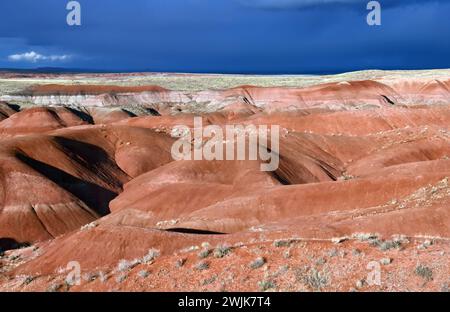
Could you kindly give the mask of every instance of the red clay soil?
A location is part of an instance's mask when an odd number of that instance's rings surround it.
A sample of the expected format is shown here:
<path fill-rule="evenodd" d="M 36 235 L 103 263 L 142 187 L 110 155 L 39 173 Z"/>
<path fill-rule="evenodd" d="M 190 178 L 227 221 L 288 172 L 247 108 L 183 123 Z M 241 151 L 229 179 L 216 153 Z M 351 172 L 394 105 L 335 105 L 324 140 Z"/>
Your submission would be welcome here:
<path fill-rule="evenodd" d="M 41 107 L 33 107 L 21 111 L 0 122 L 0 134 L 4 135 L 7 134 L 15 135 L 21 133 L 33 133 L 44 132 L 55 129 L 66 127 L 70 127 L 88 124 L 87 122 L 83 120 L 69 109 L 62 107 L 55 108 Z"/>
<path fill-rule="evenodd" d="M 16 112 L 4 103 L 0 104 L 0 225 L 0 291 L 448 291 L 450 283 L 450 102 L 448 81 L 409 83 L 388 86 L 376 81 L 360 81 L 296 89 L 241 87 L 223 91 L 230 94 L 240 93 L 246 101 L 232 103 L 225 108 L 203 114 L 203 124 L 223 126 L 231 124 L 281 125 L 280 164 L 275 172 L 261 172 L 260 161 L 195 161 L 171 159 L 171 148 L 175 139 L 170 134 L 177 124 L 192 127 L 194 114 L 182 113 L 160 116 L 136 115 L 120 107 L 104 108 L 33 107 Z M 36 94 L 102 93 L 160 91 L 157 87 L 73 86 L 46 85 L 33 88 Z M 80 265 L 82 275 L 79 286 L 65 282 L 74 260 Z M 412 94 L 423 96 L 424 102 L 412 105 L 392 105 Z M 334 110 L 309 105 L 323 101 L 340 104 Z M 293 103 L 296 108 L 288 112 L 279 109 Z M 449 100 L 447 104 L 436 104 L 436 98 Z M 379 273 L 379 281 L 373 281 L 373 270 Z M 271 106 L 255 105 L 265 99 Z M 355 111 L 356 102 L 367 107 Z"/>

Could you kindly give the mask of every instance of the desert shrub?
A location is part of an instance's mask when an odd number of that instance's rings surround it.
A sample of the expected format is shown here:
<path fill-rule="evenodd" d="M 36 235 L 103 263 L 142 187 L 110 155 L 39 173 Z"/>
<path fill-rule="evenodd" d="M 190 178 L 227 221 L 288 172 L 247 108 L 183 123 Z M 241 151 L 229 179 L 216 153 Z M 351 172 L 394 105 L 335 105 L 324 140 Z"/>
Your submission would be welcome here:
<path fill-rule="evenodd" d="M 377 247 L 381 250 L 383 251 L 387 251 L 393 249 L 402 247 L 402 241 L 399 239 L 390 240 L 386 240 L 384 241 L 377 238 L 372 238 L 368 240 L 368 241 L 371 246 Z"/>
<path fill-rule="evenodd" d="M 323 257 L 319 257 L 321 258 L 318 258 L 315 264 L 318 266 L 324 265 L 326 263 L 326 259 Z"/>
<path fill-rule="evenodd" d="M 415 270 L 416 275 L 417 275 L 421 277 L 427 281 L 429 281 L 433 280 L 433 274 L 432 269 L 428 267 L 421 264 L 417 266 Z"/>
<path fill-rule="evenodd" d="M 333 257 L 338 256 L 338 250 L 335 248 L 331 249 L 330 249 L 327 254 L 328 254 L 329 257 Z"/>
<path fill-rule="evenodd" d="M 353 238 L 360 241 L 365 241 L 374 240 L 378 238 L 378 236 L 377 234 L 369 233 L 355 233 L 352 235 L 352 239 Z"/>
<path fill-rule="evenodd" d="M 156 259 L 160 255 L 160 251 L 156 249 L 153 248 L 149 250 L 147 254 L 143 257 L 142 261 L 143 263 L 147 263 L 152 261 Z"/>
<path fill-rule="evenodd" d="M 209 269 L 209 263 L 205 261 L 202 261 L 198 263 L 197 264 L 195 267 L 197 270 L 201 271 Z"/>
<path fill-rule="evenodd" d="M 262 257 L 258 257 L 258 258 L 251 262 L 250 264 L 250 268 L 255 269 L 257 269 L 261 267 L 266 263 L 266 259 Z"/>
<path fill-rule="evenodd" d="M 276 277 L 281 276 L 288 272 L 290 267 L 287 265 L 283 265 L 278 267 L 277 271 L 275 271 L 272 275 L 272 277 Z"/>
<path fill-rule="evenodd" d="M 109 277 L 106 273 L 102 272 L 99 273 L 99 278 L 102 283 L 106 282 L 107 281 Z"/>
<path fill-rule="evenodd" d="M 319 290 L 327 286 L 328 282 L 328 275 L 323 272 L 312 269 L 308 275 L 306 277 L 306 284 L 310 286 L 310 287 L 314 289 Z"/>
<path fill-rule="evenodd" d="M 27 285 L 29 284 L 36 279 L 35 277 L 31 276 L 26 276 L 26 277 L 23 282 L 23 285 Z"/>
<path fill-rule="evenodd" d="M 430 240 L 425 240 L 423 243 L 418 246 L 418 249 L 426 249 L 433 245 L 433 242 Z"/>
<path fill-rule="evenodd" d="M 202 285 L 204 286 L 212 284 L 216 281 L 217 277 L 218 276 L 213 276 L 211 277 L 206 279 L 202 281 Z"/>
<path fill-rule="evenodd" d="M 121 283 L 127 279 L 127 275 L 125 274 L 120 274 L 122 275 L 118 275 L 116 278 L 116 282 L 118 283 Z"/>
<path fill-rule="evenodd" d="M 19 255 L 13 255 L 8 258 L 12 261 L 20 260 L 21 256 Z"/>
<path fill-rule="evenodd" d="M 258 286 L 261 292 L 262 291 L 266 291 L 272 289 L 274 289 L 276 286 L 275 282 L 270 280 L 263 280 L 265 281 L 260 281 L 258 282 Z"/>
<path fill-rule="evenodd" d="M 274 247 L 286 247 L 290 246 L 291 242 L 287 240 L 275 240 L 273 243 Z"/>
<path fill-rule="evenodd" d="M 137 265 L 141 263 L 140 260 L 136 259 L 131 261 L 123 259 L 121 260 L 120 260 L 117 267 L 117 271 L 122 272 L 130 270 L 137 266 Z"/>
<path fill-rule="evenodd" d="M 186 259 L 185 258 L 181 258 L 177 260 L 175 264 L 176 267 L 179 268 L 183 267 L 186 262 Z"/>
<path fill-rule="evenodd" d="M 229 254 L 231 251 L 231 247 L 230 247 L 226 245 L 223 245 L 216 247 L 213 254 L 215 258 L 222 258 Z"/>
<path fill-rule="evenodd" d="M 372 238 L 368 240 L 367 241 L 370 246 L 376 247 L 379 247 L 383 241 L 378 238 Z"/>
<path fill-rule="evenodd" d="M 62 285 L 60 284 L 52 284 L 47 288 L 47 292 L 58 292 L 62 287 Z"/>
<path fill-rule="evenodd" d="M 149 276 L 149 272 L 146 270 L 142 270 L 138 272 L 138 276 L 142 277 L 140 278 L 145 278 Z"/>
<path fill-rule="evenodd" d="M 351 180 L 355 178 L 354 176 L 349 174 L 345 172 L 343 172 L 341 177 L 340 177 L 337 179 L 342 181 L 343 179 L 344 181 Z"/>
<path fill-rule="evenodd" d="M 305 269 L 301 269 L 297 270 L 297 275 L 296 273 L 297 281 L 301 282 L 313 290 L 318 291 L 319 291 L 326 287 L 329 283 L 329 277 L 327 273 L 323 271 L 318 271 L 318 270 L 314 268 L 309 270 Z"/>
<path fill-rule="evenodd" d="M 387 241 L 381 242 L 381 244 L 379 246 L 380 250 L 385 251 L 392 249 L 399 248 L 400 248 L 402 244 L 401 241 L 393 240 L 394 241 L 388 240 Z"/>
<path fill-rule="evenodd" d="M 205 249 L 201 250 L 198 254 L 198 258 L 203 259 L 207 258 L 210 255 L 211 251 L 210 249 Z"/>

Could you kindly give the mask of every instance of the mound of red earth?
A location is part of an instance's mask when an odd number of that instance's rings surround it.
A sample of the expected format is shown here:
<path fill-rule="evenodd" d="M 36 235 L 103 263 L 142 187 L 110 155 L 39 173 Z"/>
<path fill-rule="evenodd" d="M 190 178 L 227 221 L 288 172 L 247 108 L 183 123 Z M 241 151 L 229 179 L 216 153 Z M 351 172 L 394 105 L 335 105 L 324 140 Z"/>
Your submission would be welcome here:
<path fill-rule="evenodd" d="M 176 138 L 171 136 L 179 124 L 193 128 L 198 111 L 189 109 L 173 110 L 175 103 L 163 102 L 138 107 L 77 105 L 23 106 L 0 102 L 0 291 L 109 291 L 114 290 L 151 291 L 158 290 L 239 291 L 349 291 L 448 290 L 450 282 L 450 109 L 449 80 L 403 81 L 386 84 L 376 81 L 330 83 L 304 88 L 258 88 L 247 86 L 225 90 L 201 91 L 191 97 L 203 110 L 203 125 L 280 125 L 279 165 L 275 171 L 261 171 L 260 160 L 173 160 L 171 150 Z M 166 99 L 173 99 L 173 91 L 153 86 L 126 87 L 108 86 L 64 86 L 49 84 L 28 89 L 34 98 L 53 95 L 118 97 L 125 93 L 135 98 L 148 99 L 148 93 L 165 93 Z M 66 280 L 74 264 L 81 265 L 80 281 Z M 368 268 L 380 270 L 380 281 L 371 280 Z M 209 94 L 214 105 L 204 104 Z"/>

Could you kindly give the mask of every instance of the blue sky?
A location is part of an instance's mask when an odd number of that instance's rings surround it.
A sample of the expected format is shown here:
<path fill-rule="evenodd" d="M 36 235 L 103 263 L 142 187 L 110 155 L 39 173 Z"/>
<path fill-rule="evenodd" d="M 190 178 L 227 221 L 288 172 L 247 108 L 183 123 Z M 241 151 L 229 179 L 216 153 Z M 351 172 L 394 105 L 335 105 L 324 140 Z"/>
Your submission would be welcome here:
<path fill-rule="evenodd" d="M 70 0 L 1 0 L 0 5 L 0 68 L 20 68 L 59 67 L 119 71 L 169 71 L 192 72 L 259 73 L 321 73 L 368 69 L 450 68 L 450 0 L 381 0 L 382 10 L 382 26 L 371 27 L 366 24 L 366 0 L 105 0 L 79 0 L 82 8 L 82 24 L 79 28 L 66 25 L 66 5 Z"/>

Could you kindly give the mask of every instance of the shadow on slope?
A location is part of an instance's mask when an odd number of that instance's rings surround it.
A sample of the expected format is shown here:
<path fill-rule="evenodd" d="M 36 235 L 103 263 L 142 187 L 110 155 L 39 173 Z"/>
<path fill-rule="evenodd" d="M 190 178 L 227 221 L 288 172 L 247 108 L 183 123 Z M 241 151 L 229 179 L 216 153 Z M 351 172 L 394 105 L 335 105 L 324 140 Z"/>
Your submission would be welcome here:
<path fill-rule="evenodd" d="M 81 200 L 95 212 L 102 216 L 106 215 L 110 213 L 109 206 L 109 202 L 115 198 L 118 194 L 96 184 L 82 180 L 67 173 L 59 169 L 42 162 L 29 157 L 22 153 L 16 153 L 16 157 L 20 160 L 64 189 L 74 195 Z"/>
<path fill-rule="evenodd" d="M 5 251 L 17 249 L 30 246 L 30 244 L 26 242 L 21 243 L 16 241 L 15 239 L 11 238 L 3 237 L 5 238 L 0 238 L 0 254 L 4 252 Z"/>

